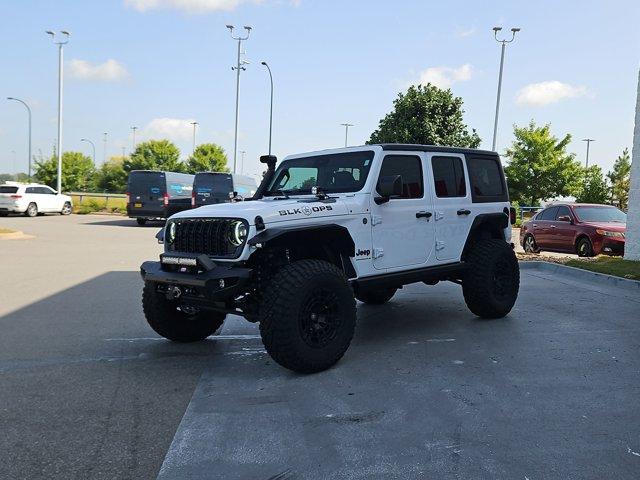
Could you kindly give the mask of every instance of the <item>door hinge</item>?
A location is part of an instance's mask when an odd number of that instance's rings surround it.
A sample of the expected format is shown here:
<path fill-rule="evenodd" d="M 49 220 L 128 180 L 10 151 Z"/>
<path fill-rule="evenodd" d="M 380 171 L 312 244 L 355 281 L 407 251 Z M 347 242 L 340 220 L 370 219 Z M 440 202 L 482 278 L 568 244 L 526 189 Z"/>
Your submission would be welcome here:
<path fill-rule="evenodd" d="M 372 215 L 371 219 L 371 223 L 373 227 L 374 226 L 382 223 L 382 217 L 377 215 Z"/>
<path fill-rule="evenodd" d="M 444 218 L 444 213 L 440 211 L 436 211 L 435 214 L 435 221 L 436 221 L 440 220 Z"/>
<path fill-rule="evenodd" d="M 436 247 L 435 247 L 437 251 L 443 250 L 446 246 L 446 242 L 442 241 L 436 241 Z"/>
<path fill-rule="evenodd" d="M 383 248 L 374 248 L 373 251 L 373 258 L 376 259 L 381 257 L 384 256 L 384 252 Z"/>

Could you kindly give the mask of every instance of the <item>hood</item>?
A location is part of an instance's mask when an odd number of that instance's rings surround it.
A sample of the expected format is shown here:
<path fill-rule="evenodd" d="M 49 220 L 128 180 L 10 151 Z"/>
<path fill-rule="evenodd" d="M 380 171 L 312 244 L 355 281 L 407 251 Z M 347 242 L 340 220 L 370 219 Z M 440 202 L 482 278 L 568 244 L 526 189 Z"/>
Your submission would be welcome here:
<path fill-rule="evenodd" d="M 622 232 L 626 232 L 626 224 L 617 222 L 582 222 L 579 224 L 592 227 L 611 231 Z"/>
<path fill-rule="evenodd" d="M 261 216 L 265 224 L 287 221 L 347 215 L 352 212 L 353 206 L 351 201 L 342 197 L 333 198 L 329 201 L 321 201 L 310 196 L 308 197 L 298 197 L 282 200 L 275 200 L 271 198 L 233 203 L 214 204 L 180 212 L 172 216 L 171 219 L 184 218 L 242 218 L 247 220 L 250 225 L 255 224 L 255 216 Z"/>

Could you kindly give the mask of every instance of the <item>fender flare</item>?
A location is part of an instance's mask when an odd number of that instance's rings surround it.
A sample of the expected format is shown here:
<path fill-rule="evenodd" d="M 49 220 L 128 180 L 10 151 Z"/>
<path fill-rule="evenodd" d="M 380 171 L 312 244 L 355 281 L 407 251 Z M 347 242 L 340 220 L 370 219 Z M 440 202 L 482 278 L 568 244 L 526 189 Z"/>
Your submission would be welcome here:
<path fill-rule="evenodd" d="M 279 227 L 269 228 L 251 238 L 247 243 L 251 246 L 255 246 L 260 245 L 264 247 L 284 247 L 301 242 L 318 243 L 329 247 L 334 251 L 340 254 L 350 257 L 355 257 L 355 243 L 346 227 L 335 224 L 322 224 L 324 225 Z"/>

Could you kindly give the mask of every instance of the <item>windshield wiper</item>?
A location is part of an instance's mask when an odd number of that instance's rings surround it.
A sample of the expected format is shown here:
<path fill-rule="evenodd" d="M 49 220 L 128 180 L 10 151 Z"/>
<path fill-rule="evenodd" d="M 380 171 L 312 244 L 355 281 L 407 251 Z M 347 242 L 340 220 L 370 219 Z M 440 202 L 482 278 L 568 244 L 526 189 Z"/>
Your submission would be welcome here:
<path fill-rule="evenodd" d="M 265 196 L 274 196 L 278 195 L 283 197 L 283 199 L 288 199 L 290 198 L 286 191 L 281 189 L 276 189 L 278 190 L 272 190 L 265 194 Z"/>

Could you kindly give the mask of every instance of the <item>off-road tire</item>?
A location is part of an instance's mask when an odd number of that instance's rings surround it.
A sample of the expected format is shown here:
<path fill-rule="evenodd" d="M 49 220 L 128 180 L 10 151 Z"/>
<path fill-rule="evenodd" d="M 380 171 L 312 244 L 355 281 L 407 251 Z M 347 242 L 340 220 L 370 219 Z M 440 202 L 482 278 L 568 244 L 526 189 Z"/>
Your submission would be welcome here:
<path fill-rule="evenodd" d="M 147 219 L 145 218 L 136 218 L 136 221 L 139 226 L 143 226 L 146 225 L 147 221 Z"/>
<path fill-rule="evenodd" d="M 584 237 L 577 242 L 576 247 L 576 252 L 579 257 L 595 257 L 593 247 L 591 242 L 588 238 Z"/>
<path fill-rule="evenodd" d="M 523 245 L 523 249 L 526 253 L 530 253 L 537 254 L 541 251 L 536 242 L 535 239 L 532 234 L 527 234 L 524 238 Z"/>
<path fill-rule="evenodd" d="M 394 296 L 398 288 L 392 287 L 390 288 L 364 289 L 359 289 L 356 295 L 356 299 L 366 304 L 375 305 L 379 305 L 383 304 L 387 302 Z"/>
<path fill-rule="evenodd" d="M 332 366 L 344 355 L 353 337 L 356 323 L 356 310 L 353 292 L 343 272 L 330 263 L 319 260 L 300 260 L 282 267 L 272 278 L 264 292 L 259 310 L 260 331 L 265 348 L 272 358 L 283 367 L 301 373 L 312 373 L 326 370 Z"/>
<path fill-rule="evenodd" d="M 0 212 L 0 217 L 6 217 L 8 216 L 8 212 Z"/>
<path fill-rule="evenodd" d="M 60 214 L 64 216 L 70 215 L 72 212 L 72 206 L 70 202 L 65 202 L 61 211 Z"/>
<path fill-rule="evenodd" d="M 226 315 L 221 313 L 209 312 L 200 312 L 192 315 L 188 315 L 182 311 L 178 310 L 178 303 L 167 299 L 164 294 L 156 291 L 156 285 L 152 282 L 145 282 L 142 298 L 143 310 L 147 321 L 153 330 L 161 336 L 173 341 L 186 343 L 203 340 L 213 334 L 220 329 L 224 322 Z"/>
<path fill-rule="evenodd" d="M 473 247 L 466 260 L 467 266 L 462 283 L 463 293 L 466 304 L 470 311 L 479 317 L 488 319 L 504 317 L 510 312 L 517 298 L 520 280 L 519 267 L 515 253 L 509 244 L 502 240 L 488 239 L 479 242 Z"/>
<path fill-rule="evenodd" d="M 32 202 L 28 206 L 25 212 L 25 216 L 32 217 L 32 218 L 37 216 L 38 215 L 38 211 L 37 206 L 36 204 Z"/>

